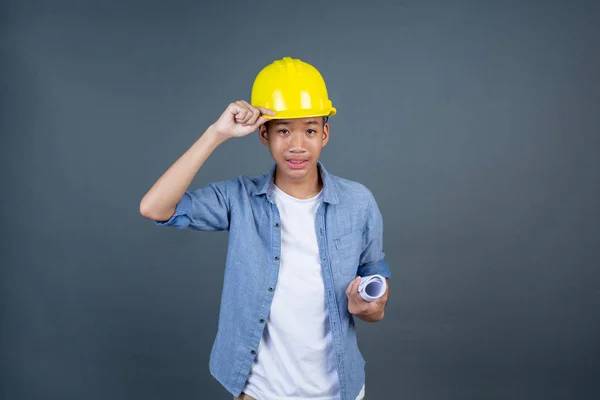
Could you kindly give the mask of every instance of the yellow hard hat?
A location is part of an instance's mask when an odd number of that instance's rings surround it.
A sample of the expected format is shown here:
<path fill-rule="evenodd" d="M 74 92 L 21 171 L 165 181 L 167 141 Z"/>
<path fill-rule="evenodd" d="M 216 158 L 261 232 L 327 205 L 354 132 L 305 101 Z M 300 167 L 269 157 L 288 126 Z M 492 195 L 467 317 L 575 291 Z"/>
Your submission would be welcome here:
<path fill-rule="evenodd" d="M 282 60 L 277 60 L 263 68 L 257 76 L 252 87 L 251 100 L 251 106 L 267 108 L 275 111 L 277 115 L 262 115 L 266 118 L 280 119 L 313 117 L 314 116 L 332 116 L 336 114 L 336 110 L 329 99 L 324 79 L 316 68 L 309 64 L 300 60 L 285 56 Z"/>

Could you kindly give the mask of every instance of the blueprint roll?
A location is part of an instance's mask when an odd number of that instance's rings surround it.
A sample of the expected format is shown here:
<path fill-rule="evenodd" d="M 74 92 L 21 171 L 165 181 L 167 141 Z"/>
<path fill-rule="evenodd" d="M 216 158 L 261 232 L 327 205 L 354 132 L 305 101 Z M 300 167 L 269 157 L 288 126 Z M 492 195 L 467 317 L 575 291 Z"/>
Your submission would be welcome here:
<path fill-rule="evenodd" d="M 358 289 L 359 293 L 364 300 L 368 302 L 373 301 L 382 296 L 386 291 L 387 287 L 387 283 L 384 277 L 379 274 L 362 277 Z"/>

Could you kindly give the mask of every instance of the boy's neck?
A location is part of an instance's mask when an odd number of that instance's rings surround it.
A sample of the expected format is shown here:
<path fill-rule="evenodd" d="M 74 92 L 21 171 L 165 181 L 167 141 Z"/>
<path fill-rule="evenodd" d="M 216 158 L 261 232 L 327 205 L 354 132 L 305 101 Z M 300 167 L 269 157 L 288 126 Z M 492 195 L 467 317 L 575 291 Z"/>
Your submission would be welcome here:
<path fill-rule="evenodd" d="M 277 187 L 290 196 L 300 199 L 309 199 L 317 195 L 323 189 L 323 184 L 317 167 L 314 172 L 303 179 L 299 181 L 286 180 L 284 177 L 277 173 L 277 169 L 276 167 L 274 183 Z"/>

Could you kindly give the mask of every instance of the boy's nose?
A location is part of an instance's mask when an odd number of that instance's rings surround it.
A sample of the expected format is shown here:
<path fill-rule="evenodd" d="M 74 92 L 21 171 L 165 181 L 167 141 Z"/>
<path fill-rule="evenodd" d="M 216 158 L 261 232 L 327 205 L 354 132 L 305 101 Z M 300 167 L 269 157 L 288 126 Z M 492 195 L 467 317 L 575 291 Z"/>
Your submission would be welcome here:
<path fill-rule="evenodd" d="M 290 141 L 289 143 L 291 148 L 295 150 L 302 149 L 302 136 L 297 134 L 291 134 L 289 139 Z"/>

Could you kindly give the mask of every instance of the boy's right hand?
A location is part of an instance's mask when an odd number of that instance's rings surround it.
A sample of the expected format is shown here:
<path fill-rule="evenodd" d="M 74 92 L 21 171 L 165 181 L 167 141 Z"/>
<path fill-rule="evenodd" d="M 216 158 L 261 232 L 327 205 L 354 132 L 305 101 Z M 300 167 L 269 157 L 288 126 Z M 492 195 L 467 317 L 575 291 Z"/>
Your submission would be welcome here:
<path fill-rule="evenodd" d="M 248 135 L 256 130 L 261 125 L 269 119 L 263 117 L 262 114 L 275 115 L 274 111 L 260 107 L 255 107 L 243 100 L 239 100 L 230 104 L 216 122 L 212 126 L 216 134 L 226 139 L 241 137 Z"/>

